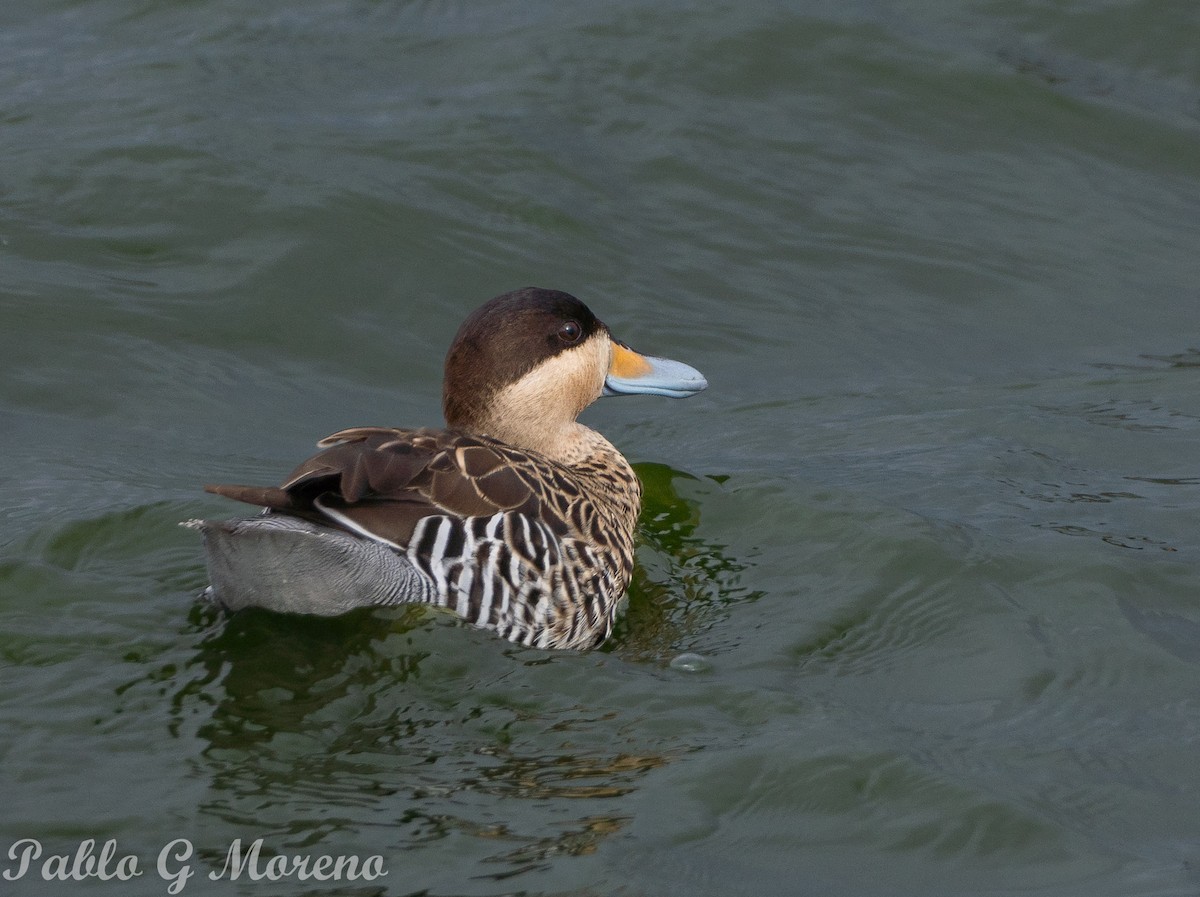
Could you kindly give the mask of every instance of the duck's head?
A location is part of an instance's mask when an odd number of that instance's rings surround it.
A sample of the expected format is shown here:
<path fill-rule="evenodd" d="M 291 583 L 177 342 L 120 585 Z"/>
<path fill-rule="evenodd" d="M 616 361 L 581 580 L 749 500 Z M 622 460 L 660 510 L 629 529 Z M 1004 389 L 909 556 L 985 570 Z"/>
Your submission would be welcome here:
<path fill-rule="evenodd" d="M 461 326 L 447 354 L 442 404 L 447 424 L 452 428 L 490 435 L 518 447 L 538 450 L 553 457 L 559 454 L 581 411 L 602 395 L 652 394 L 678 398 L 689 396 L 707 387 L 706 379 L 693 367 L 667 359 L 641 355 L 613 338 L 608 328 L 578 299 L 561 291 L 527 288 L 496 297 L 472 313 Z"/>

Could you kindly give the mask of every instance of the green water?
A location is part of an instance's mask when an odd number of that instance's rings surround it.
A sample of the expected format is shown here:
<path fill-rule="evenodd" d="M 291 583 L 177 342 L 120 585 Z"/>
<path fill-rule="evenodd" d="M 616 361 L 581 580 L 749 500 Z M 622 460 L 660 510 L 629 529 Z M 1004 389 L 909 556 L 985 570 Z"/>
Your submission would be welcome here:
<path fill-rule="evenodd" d="M 13 874 L 12 845 L 35 838 L 47 857 L 111 839 L 144 873 L 128 883 L 0 879 L 0 894 L 165 894 L 156 857 L 175 838 L 195 847 L 184 894 L 529 895 L 1181 895 L 1200 893 L 1200 466 L 1200 17 L 1193 2 L 683 3 L 41 0 L 7 0 L 0 18 L 0 868 Z M 643 398 L 600 402 L 586 416 L 633 459 L 648 490 L 630 611 L 605 650 L 583 655 L 523 651 L 429 611 L 361 613 L 333 620 L 221 614 L 196 599 L 205 582 L 200 545 L 177 521 L 237 512 L 199 489 L 203 482 L 276 482 L 326 434 L 347 426 L 437 424 L 442 354 L 464 314 L 488 297 L 529 283 L 577 293 L 630 345 L 696 365 L 712 386 L 687 403 Z M 216 880 L 231 842 L 261 839 L 268 855 L 381 856 L 387 876 L 352 882 Z"/>

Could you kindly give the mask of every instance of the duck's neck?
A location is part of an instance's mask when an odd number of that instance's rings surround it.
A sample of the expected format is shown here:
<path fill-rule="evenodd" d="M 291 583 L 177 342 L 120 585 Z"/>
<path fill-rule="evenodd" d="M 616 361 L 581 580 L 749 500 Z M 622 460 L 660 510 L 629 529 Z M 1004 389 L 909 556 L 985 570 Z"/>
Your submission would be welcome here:
<path fill-rule="evenodd" d="M 607 502 L 628 525 L 631 533 L 640 511 L 641 487 L 640 481 L 627 460 L 612 444 L 599 433 L 581 425 L 577 425 L 586 435 L 581 438 L 581 447 L 586 444 L 586 453 L 572 462 L 565 462 L 579 478 L 588 481 L 589 493 L 596 495 L 605 495 Z"/>
<path fill-rule="evenodd" d="M 574 468 L 595 457 L 616 458 L 624 460 L 614 446 L 598 432 L 576 421 L 568 421 L 556 426 L 548 425 L 544 420 L 537 423 L 522 421 L 510 415 L 502 419 L 480 422 L 476 430 L 522 450 L 530 450 L 567 467 Z"/>

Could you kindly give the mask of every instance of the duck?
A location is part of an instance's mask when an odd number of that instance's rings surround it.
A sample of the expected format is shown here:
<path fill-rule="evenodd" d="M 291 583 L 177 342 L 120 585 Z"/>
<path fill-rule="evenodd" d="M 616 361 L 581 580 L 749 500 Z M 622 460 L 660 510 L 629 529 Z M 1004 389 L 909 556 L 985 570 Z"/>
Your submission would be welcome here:
<path fill-rule="evenodd" d="M 204 491 L 261 508 L 255 517 L 185 522 L 203 536 L 209 584 L 204 596 L 232 612 L 253 606 L 283 613 L 333 616 L 359 608 L 416 603 L 447 608 L 472 625 L 528 648 L 588 650 L 609 638 L 634 568 L 634 546 L 642 485 L 626 458 L 600 433 L 576 420 L 582 411 L 602 396 L 650 395 L 684 399 L 708 387 L 703 374 L 685 363 L 639 353 L 617 339 L 581 300 L 563 291 L 529 287 L 495 297 L 472 312 L 457 331 L 445 358 L 442 400 L 445 428 L 352 427 L 318 441 L 319 452 L 299 465 L 279 486 L 207 485 Z"/>

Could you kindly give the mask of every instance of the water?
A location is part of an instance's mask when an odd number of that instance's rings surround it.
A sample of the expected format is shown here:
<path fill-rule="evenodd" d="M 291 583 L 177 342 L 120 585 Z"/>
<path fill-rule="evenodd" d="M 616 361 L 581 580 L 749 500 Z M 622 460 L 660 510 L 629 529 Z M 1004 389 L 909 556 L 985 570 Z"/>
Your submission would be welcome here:
<path fill-rule="evenodd" d="M 1200 21 L 1191 3 L 748 4 L 363 2 L 12 2 L 0 14 L 0 457 L 5 461 L 0 529 L 0 866 L 18 839 L 37 839 L 47 856 L 112 839 L 144 872 L 130 883 L 43 882 L 38 865 L 3 892 L 164 894 L 157 856 L 175 838 L 195 846 L 187 894 L 911 894 L 1196 895 L 1200 835 L 1198 546 L 1200 195 Z M 464 314 L 489 296 L 530 283 L 574 291 L 632 346 L 696 364 L 712 387 L 684 404 L 643 398 L 599 403 L 587 416 L 634 460 L 648 493 L 629 611 L 606 649 L 585 655 L 523 651 L 428 611 L 364 613 L 333 620 L 219 614 L 195 600 L 205 580 L 198 540 L 178 520 L 234 513 L 200 483 L 277 481 L 321 436 L 348 425 L 437 423 L 442 352 Z M 235 838 L 271 854 L 381 856 L 388 876 L 352 882 L 213 880 Z"/>

